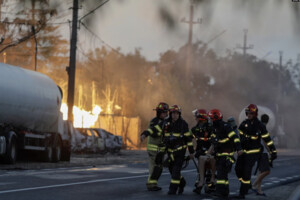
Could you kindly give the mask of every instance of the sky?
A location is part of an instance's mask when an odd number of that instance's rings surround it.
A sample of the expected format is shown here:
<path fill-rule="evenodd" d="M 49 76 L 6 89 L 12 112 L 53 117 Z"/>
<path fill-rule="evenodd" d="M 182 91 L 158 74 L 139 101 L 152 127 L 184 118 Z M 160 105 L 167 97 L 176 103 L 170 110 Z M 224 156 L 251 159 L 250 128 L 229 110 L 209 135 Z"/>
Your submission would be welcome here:
<path fill-rule="evenodd" d="M 215 50 L 220 56 L 225 55 L 226 49 L 243 52 L 235 47 L 238 44 L 243 44 L 243 30 L 248 28 L 248 43 L 255 47 L 247 52 L 260 58 L 265 57 L 268 61 L 275 62 L 279 62 L 279 51 L 283 51 L 283 62 L 286 63 L 290 59 L 296 62 L 297 54 L 300 54 L 299 44 L 300 45 L 299 19 L 290 10 L 298 4 L 287 0 L 212 0 L 206 1 L 204 3 L 195 5 L 194 20 L 198 18 L 202 18 L 202 24 L 194 24 L 193 41 L 201 41 L 206 42 L 223 31 L 227 31 L 214 41 L 210 43 L 209 47 Z M 105 44 L 95 37 L 100 37 L 107 44 L 114 48 L 120 48 L 123 53 L 135 52 L 136 47 L 140 49 L 142 54 L 150 61 L 155 61 L 159 59 L 159 55 L 163 52 L 170 49 L 176 50 L 187 42 L 189 29 L 187 24 L 180 22 L 184 16 L 188 20 L 189 14 L 190 0 L 111 0 L 100 8 L 93 14 L 87 17 L 90 21 L 88 27 L 98 36 L 94 36 L 81 27 L 79 33 L 79 45 L 85 50 L 103 46 Z M 93 8 L 91 5 L 99 5 L 98 1 L 86 0 L 79 12 L 81 16 Z M 171 28 L 161 16 L 159 11 L 163 9 L 168 11 L 174 20 L 174 26 Z M 66 21 L 66 19 L 71 19 L 71 11 L 63 11 L 68 14 L 62 19 L 58 14 L 58 19 L 53 21 Z M 64 36 L 69 39 L 70 33 L 68 25 L 64 25 L 62 28 Z M 72 1 L 66 1 L 66 5 L 59 8 L 64 10 L 72 5 Z"/>

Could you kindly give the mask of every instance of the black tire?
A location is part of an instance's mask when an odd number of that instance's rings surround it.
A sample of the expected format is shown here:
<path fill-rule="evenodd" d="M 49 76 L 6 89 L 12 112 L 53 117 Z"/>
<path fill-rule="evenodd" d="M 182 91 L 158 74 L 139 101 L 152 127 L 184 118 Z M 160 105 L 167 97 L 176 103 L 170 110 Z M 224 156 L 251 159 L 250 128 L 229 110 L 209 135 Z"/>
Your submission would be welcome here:
<path fill-rule="evenodd" d="M 15 164 L 17 159 L 17 141 L 15 136 L 12 136 L 10 144 L 9 143 L 6 149 L 6 153 L 4 159 L 4 163 L 9 164 Z"/>
<path fill-rule="evenodd" d="M 52 162 L 59 162 L 61 160 L 62 152 L 62 142 L 59 136 L 56 136 L 55 143 L 54 141 L 53 153 L 53 157 Z"/>
<path fill-rule="evenodd" d="M 63 147 L 61 157 L 61 161 L 70 161 L 71 154 L 71 150 L 70 146 L 66 146 L 68 147 Z"/>
<path fill-rule="evenodd" d="M 103 150 L 99 152 L 101 154 L 99 155 L 104 155 L 108 153 L 106 150 Z"/>
<path fill-rule="evenodd" d="M 115 148 L 114 151 L 114 153 L 119 153 L 121 149 L 122 148 Z"/>
<path fill-rule="evenodd" d="M 50 144 L 46 146 L 46 150 L 43 152 L 42 159 L 44 162 L 52 162 L 53 152 L 53 150 Z"/>

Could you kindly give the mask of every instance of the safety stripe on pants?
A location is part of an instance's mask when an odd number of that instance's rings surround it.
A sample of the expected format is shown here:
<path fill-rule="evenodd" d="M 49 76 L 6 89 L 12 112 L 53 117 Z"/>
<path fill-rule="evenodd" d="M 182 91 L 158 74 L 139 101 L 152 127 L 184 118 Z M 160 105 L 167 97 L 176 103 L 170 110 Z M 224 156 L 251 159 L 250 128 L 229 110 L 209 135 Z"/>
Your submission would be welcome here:
<path fill-rule="evenodd" d="M 244 184 L 250 184 L 252 182 L 249 180 L 244 180 L 243 178 L 239 178 L 240 182 Z"/>
<path fill-rule="evenodd" d="M 217 184 L 229 185 L 229 181 L 227 180 L 217 180 Z"/>
<path fill-rule="evenodd" d="M 158 181 L 157 180 L 149 179 L 148 179 L 147 183 L 150 184 L 157 184 Z"/>
<path fill-rule="evenodd" d="M 180 180 L 171 179 L 171 183 L 174 184 L 180 184 Z"/>

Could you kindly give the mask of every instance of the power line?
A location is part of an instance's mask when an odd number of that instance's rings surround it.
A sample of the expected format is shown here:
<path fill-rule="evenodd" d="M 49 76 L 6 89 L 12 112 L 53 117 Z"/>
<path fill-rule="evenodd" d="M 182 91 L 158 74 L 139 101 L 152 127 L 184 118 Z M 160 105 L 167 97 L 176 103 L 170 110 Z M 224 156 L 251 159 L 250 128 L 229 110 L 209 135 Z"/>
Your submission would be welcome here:
<path fill-rule="evenodd" d="M 30 34 L 27 36 L 20 39 L 18 39 L 18 41 L 5 44 L 6 46 L 0 50 L 0 54 L 1 53 L 7 49 L 13 46 L 15 46 L 23 42 L 28 40 L 29 39 L 30 39 L 40 32 L 45 26 L 45 24 L 44 24 L 37 30 L 35 30 L 35 32 Z"/>
<path fill-rule="evenodd" d="M 46 27 L 47 21 L 47 19 L 45 22 L 41 24 L 40 22 L 40 26 L 36 31 L 34 28 L 34 31 L 33 31 L 28 35 L 22 38 L 17 40 L 18 41 L 8 43 L 6 44 L 0 43 L 2 45 L 6 45 L 5 47 L 0 50 L 0 54 L 1 53 L 7 49 L 13 46 L 15 46 L 23 42 L 29 40 L 27 39 L 31 39 L 31 38 L 36 36 L 42 29 Z M 4 21 L 3 23 L 9 23 L 14 25 L 18 24 L 25 25 L 30 25 L 32 29 L 35 27 L 32 24 L 28 23 L 16 23 L 8 22 Z M 51 15 L 49 20 L 48 18 L 48 21 L 50 21 L 52 16 Z"/>
<path fill-rule="evenodd" d="M 123 56 L 123 54 L 121 54 L 118 50 L 114 48 L 103 40 L 103 39 L 96 34 L 91 30 L 82 22 L 80 22 L 87 31 L 88 31 L 93 35 L 102 43 L 111 49 L 111 50 L 120 55 Z"/>
<path fill-rule="evenodd" d="M 65 21 L 67 22 L 51 22 L 46 24 L 55 25 L 69 24 L 69 21 Z"/>
<path fill-rule="evenodd" d="M 79 19 L 80 22 L 83 18 L 84 18 L 93 13 L 95 12 L 93 11 L 95 11 L 102 6 L 108 2 L 110 0 L 106 0 L 106 1 L 102 3 L 92 10 L 90 11 Z"/>
<path fill-rule="evenodd" d="M 81 46 L 77 45 L 79 52 L 86 57 L 87 57 L 89 61 L 93 63 L 98 65 L 100 63 L 98 63 L 93 59 L 95 58 L 93 58 L 89 55 L 85 53 L 83 49 L 82 50 Z"/>

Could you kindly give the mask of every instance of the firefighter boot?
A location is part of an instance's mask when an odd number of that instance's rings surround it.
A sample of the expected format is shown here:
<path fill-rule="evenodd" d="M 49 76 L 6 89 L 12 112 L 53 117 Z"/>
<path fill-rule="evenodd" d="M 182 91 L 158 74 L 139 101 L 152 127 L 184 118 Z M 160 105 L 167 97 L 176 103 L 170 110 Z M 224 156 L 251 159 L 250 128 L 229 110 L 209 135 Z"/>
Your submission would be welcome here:
<path fill-rule="evenodd" d="M 148 191 L 159 191 L 163 188 L 156 186 L 152 186 L 154 187 L 148 187 Z"/>
<path fill-rule="evenodd" d="M 184 191 L 184 187 L 186 186 L 186 182 L 184 178 L 182 177 L 180 181 L 178 192 L 178 194 L 182 194 Z"/>
<path fill-rule="evenodd" d="M 193 191 L 194 193 L 201 194 L 202 186 L 197 186 Z"/>

